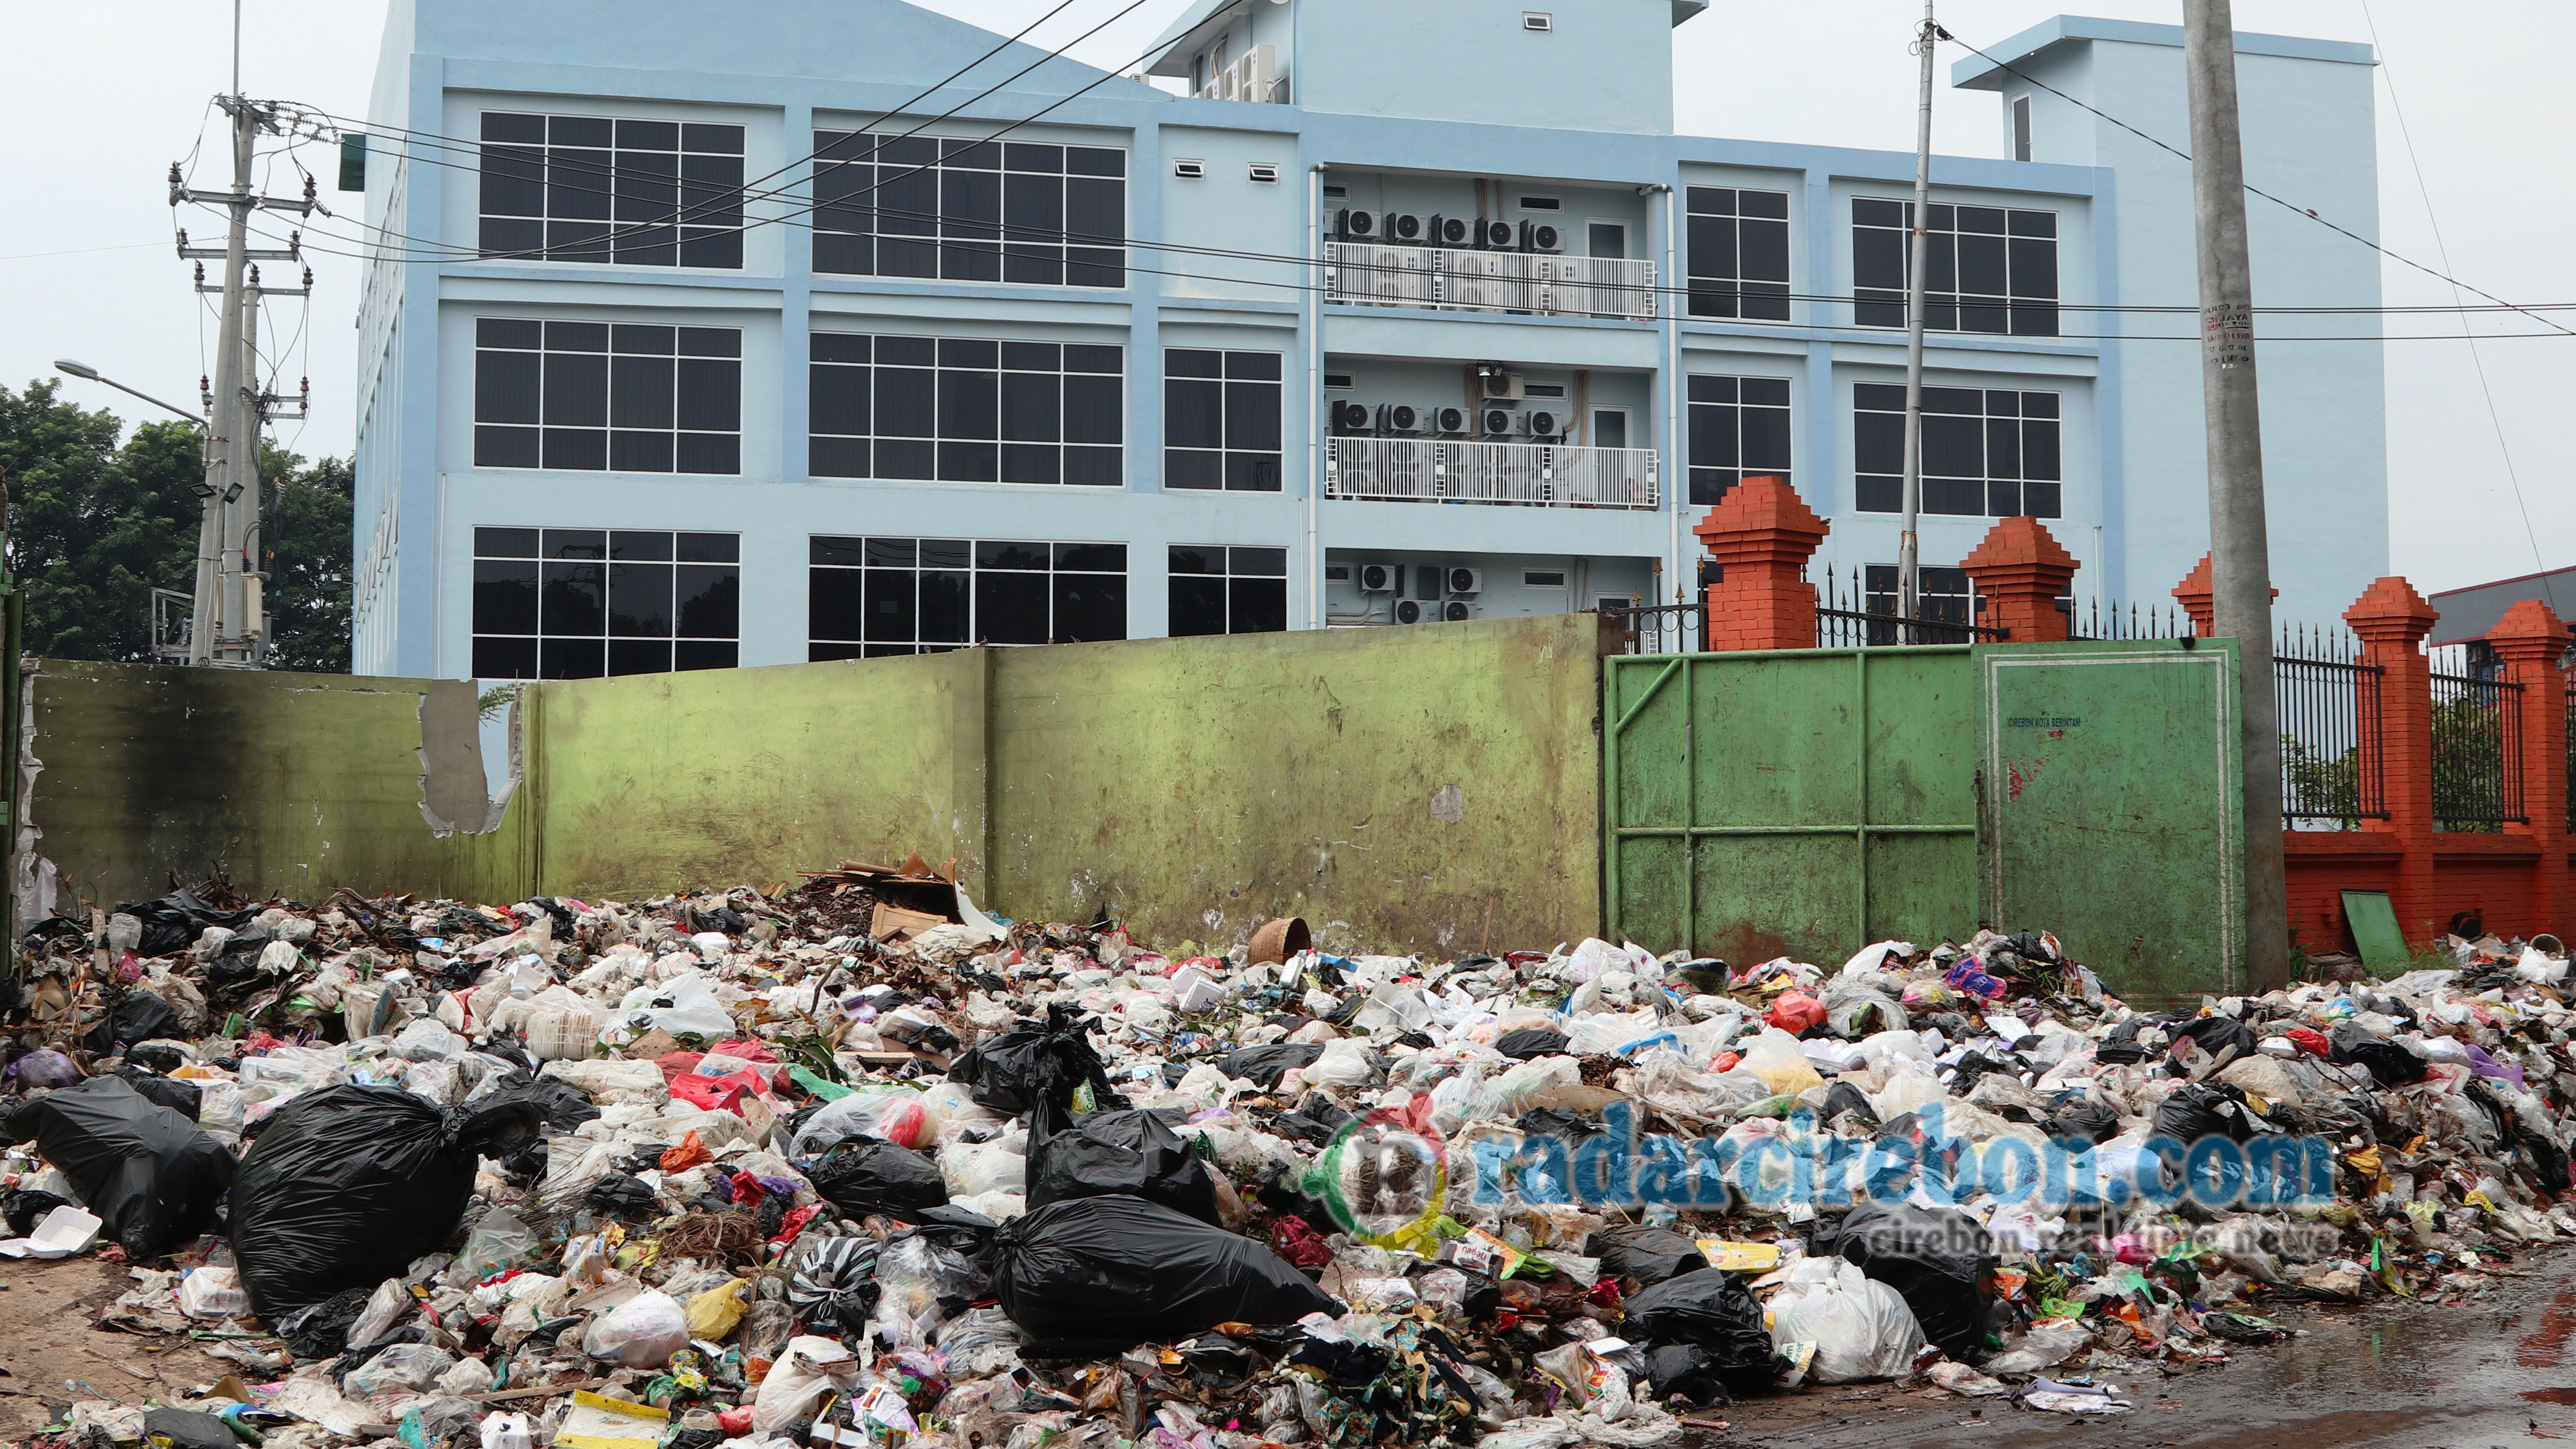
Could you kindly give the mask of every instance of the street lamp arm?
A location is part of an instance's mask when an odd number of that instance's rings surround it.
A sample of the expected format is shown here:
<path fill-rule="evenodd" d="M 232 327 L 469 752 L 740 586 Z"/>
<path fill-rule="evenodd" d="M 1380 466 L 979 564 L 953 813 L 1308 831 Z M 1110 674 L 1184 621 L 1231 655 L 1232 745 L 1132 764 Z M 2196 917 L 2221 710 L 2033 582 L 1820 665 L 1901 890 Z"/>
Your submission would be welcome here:
<path fill-rule="evenodd" d="M 197 414 L 104 376 L 93 368 L 65 360 L 57 360 L 57 368 L 70 375 L 98 382 L 154 404 L 184 418 L 202 430 L 208 426 Z"/>

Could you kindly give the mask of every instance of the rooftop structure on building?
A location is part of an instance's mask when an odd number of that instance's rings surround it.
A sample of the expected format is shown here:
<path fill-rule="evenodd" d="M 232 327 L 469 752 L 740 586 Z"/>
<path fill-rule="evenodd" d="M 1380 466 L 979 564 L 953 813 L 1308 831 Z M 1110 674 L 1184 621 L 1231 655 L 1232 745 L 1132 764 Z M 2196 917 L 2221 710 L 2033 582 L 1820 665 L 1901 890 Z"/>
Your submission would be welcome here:
<path fill-rule="evenodd" d="M 394 0 L 372 104 L 364 212 L 380 243 L 360 313 L 356 661 L 365 672 L 493 679 L 770 664 L 990 644 L 1429 622 L 1689 598 L 1702 572 L 1692 524 L 1744 477 L 1781 476 L 1831 528 L 1815 560 L 1894 594 L 1910 153 L 1677 135 L 1673 30 L 1730 23 L 1698 1 L 1197 0 L 1130 77 L 1094 69 L 897 0 L 786 0 L 726 19 L 668 0 L 599 9 L 558 0 Z M 2084 106 L 2179 143 L 2188 135 L 2179 29 L 2061 16 L 1958 66 L 1954 84 L 1993 94 L 2006 159 L 1935 159 L 1924 544 L 1929 595 L 1967 595 L 1961 561 L 2000 516 L 2038 516 L 2078 560 L 2077 594 L 2154 600 L 2208 548 L 2188 166 Z M 2266 449 L 2283 611 L 2326 615 L 2387 569 L 2383 398 L 2376 321 L 2362 312 L 2263 321 Z M 2248 179 L 2367 237 L 2377 229 L 2370 50 L 2356 45 L 2245 34 L 2238 42 Z M 2380 301 L 2378 257 L 2306 216 L 2259 204 L 2251 218 L 2259 304 L 2367 309 Z"/>

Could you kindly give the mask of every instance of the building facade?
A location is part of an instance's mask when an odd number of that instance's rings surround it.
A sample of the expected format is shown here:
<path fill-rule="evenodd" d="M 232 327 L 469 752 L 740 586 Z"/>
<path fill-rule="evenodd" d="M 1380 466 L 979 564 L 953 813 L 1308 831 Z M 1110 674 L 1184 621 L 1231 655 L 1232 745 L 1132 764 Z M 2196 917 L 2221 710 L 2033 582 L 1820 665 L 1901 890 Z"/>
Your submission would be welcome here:
<path fill-rule="evenodd" d="M 1136 67 L 1193 94 L 1069 62 L 896 0 L 785 0 L 734 26 L 664 0 L 600 13 L 559 0 L 394 0 L 371 111 L 365 214 L 375 246 L 361 305 L 355 661 L 362 672 L 494 680 L 800 662 L 953 647 L 1537 614 L 1688 597 L 1701 570 L 1688 524 L 1744 475 L 1783 474 L 1834 527 L 1817 563 L 1893 590 L 1911 155 L 1675 135 L 1671 36 L 1706 0 L 1549 0 L 1533 11 L 1466 0 L 1200 0 Z M 1958 86 L 1995 92 L 2012 160 L 1935 160 L 1924 561 L 1954 564 L 2000 515 L 2037 514 L 2082 561 L 2079 595 L 2157 600 L 2207 546 L 2187 164 L 2030 79 L 2179 145 L 2188 138 L 2178 29 L 2061 17 L 1957 68 Z M 2376 318 L 2328 313 L 2262 321 L 2267 465 L 2283 611 L 2338 606 L 2387 567 L 2382 388 Z M 2239 38 L 2249 180 L 2365 237 L 2376 233 L 2368 48 L 2249 34 Z M 2256 296 L 2264 306 L 2376 307 L 2377 257 L 2313 219 L 2254 202 Z M 1936 568 L 1926 593 L 1960 599 L 1964 578 Z"/>

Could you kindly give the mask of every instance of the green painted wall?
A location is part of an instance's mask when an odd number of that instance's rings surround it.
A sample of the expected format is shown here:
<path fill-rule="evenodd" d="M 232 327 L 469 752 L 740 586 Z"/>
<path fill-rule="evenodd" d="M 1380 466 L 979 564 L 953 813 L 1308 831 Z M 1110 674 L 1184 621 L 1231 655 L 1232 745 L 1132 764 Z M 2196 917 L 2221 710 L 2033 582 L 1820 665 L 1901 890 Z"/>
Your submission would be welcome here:
<path fill-rule="evenodd" d="M 687 887 L 780 883 L 842 859 L 954 858 L 977 901 L 1007 915 L 1088 919 L 1104 905 L 1148 941 L 1232 943 L 1271 914 L 1304 914 L 1323 942 L 1346 949 L 1542 947 L 1598 931 L 1600 797 L 1598 619 L 1587 615 L 1418 627 L 1116 643 L 539 684 L 521 693 L 524 778 L 493 833 L 434 835 L 423 811 L 423 759 L 471 761 L 469 684 L 55 663 L 38 683 L 36 820 L 75 891 L 98 900 L 130 899 L 222 869 L 247 893 L 320 898 L 333 887 L 449 893 L 498 903 L 536 893 L 637 898 Z M 429 793 L 459 818 L 471 793 L 451 773 Z"/>
<path fill-rule="evenodd" d="M 1540 949 L 1598 931 L 1598 617 L 1572 615 L 1387 630 L 1345 630 L 1063 647 L 998 653 L 993 677 L 992 778 L 998 907 L 1009 914 L 1088 919 L 1103 906 L 1149 941 L 1235 941 L 1266 915 L 1304 915 L 1324 945 L 1346 949 Z"/>
<path fill-rule="evenodd" d="M 318 901 L 342 884 L 371 895 L 395 890 L 506 899 L 528 875 L 526 813 L 515 800 L 495 833 L 437 835 L 423 812 L 423 708 L 434 695 L 464 691 L 463 717 L 471 726 L 471 684 L 47 661 L 29 679 L 34 712 L 31 818 L 42 833 L 38 849 L 60 869 L 64 896 L 103 903 L 157 897 L 174 878 L 187 885 L 221 873 L 246 892 Z M 466 790 L 482 789 L 479 760 Z"/>
<path fill-rule="evenodd" d="M 539 827 L 538 874 L 544 893 L 632 898 L 712 885 L 794 883 L 797 868 L 826 868 L 846 858 L 894 864 L 915 848 L 935 865 L 954 855 L 971 894 L 985 900 L 985 678 L 994 652 L 977 650 L 903 658 L 628 677 L 538 685 L 525 692 Z"/>

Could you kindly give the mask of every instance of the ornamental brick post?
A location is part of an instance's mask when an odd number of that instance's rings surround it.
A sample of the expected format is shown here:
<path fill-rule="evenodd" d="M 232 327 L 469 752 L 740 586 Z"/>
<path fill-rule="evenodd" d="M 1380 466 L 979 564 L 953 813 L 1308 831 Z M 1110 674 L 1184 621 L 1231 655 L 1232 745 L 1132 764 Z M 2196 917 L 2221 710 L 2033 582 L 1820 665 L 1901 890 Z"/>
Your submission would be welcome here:
<path fill-rule="evenodd" d="M 1706 587 L 1707 649 L 1714 651 L 1811 648 L 1816 644 L 1817 591 L 1804 577 L 1804 569 L 1830 528 L 1781 477 L 1755 477 L 1742 480 L 1692 530 L 1722 567 L 1722 578 Z"/>

